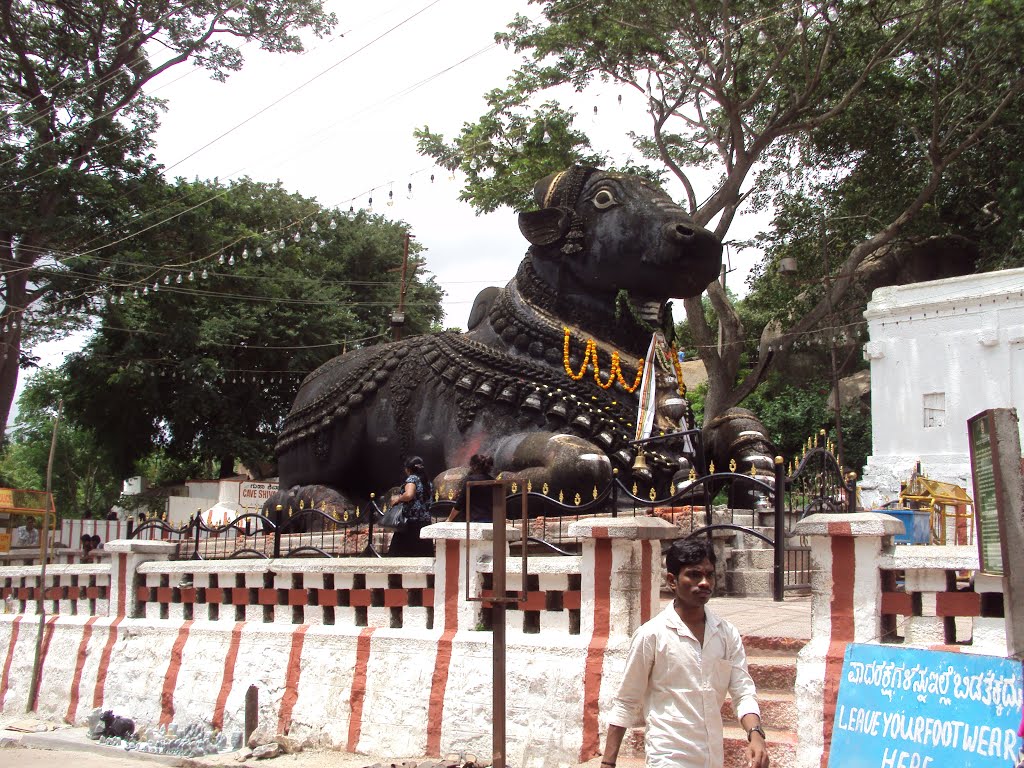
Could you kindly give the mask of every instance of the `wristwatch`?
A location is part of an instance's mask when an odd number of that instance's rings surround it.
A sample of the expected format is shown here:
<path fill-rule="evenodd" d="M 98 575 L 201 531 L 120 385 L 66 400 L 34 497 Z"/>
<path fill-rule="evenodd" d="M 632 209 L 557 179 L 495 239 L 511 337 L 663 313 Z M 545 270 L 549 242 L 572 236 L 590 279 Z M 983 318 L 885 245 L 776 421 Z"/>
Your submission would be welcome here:
<path fill-rule="evenodd" d="M 755 732 L 759 734 L 762 738 L 762 739 L 766 740 L 766 736 L 765 732 L 760 724 L 746 730 L 748 741 L 748 743 L 751 739 L 751 735 Z"/>

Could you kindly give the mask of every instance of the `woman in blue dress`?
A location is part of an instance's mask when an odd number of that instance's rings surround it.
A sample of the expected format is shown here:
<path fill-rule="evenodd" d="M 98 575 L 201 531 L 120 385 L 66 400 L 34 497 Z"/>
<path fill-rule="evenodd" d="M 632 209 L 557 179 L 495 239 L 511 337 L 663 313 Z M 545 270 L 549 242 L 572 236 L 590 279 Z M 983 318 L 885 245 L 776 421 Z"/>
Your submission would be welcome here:
<path fill-rule="evenodd" d="M 389 504 L 405 503 L 408 523 L 404 531 L 394 531 L 388 550 L 388 556 L 431 557 L 434 553 L 432 540 L 420 538 L 421 529 L 432 522 L 429 509 L 432 492 L 431 483 L 427 476 L 422 458 L 415 456 L 407 458 L 404 467 L 407 475 L 402 493 L 391 496 Z"/>

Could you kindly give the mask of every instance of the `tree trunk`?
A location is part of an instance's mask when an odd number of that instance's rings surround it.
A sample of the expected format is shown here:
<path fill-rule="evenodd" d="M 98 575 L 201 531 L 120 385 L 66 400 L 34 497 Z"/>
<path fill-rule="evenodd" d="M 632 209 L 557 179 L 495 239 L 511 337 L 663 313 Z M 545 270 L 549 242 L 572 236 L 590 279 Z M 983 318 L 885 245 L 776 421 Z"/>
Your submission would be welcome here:
<path fill-rule="evenodd" d="M 218 478 L 228 478 L 235 475 L 234 468 L 235 462 L 234 457 L 221 457 L 219 467 L 219 471 Z"/>
<path fill-rule="evenodd" d="M 22 335 L 22 320 L 24 313 L 26 279 L 23 272 L 6 275 L 6 304 L 0 314 L 0 388 L 0 444 L 5 438 L 7 425 L 12 409 L 20 371 L 20 358 Z"/>

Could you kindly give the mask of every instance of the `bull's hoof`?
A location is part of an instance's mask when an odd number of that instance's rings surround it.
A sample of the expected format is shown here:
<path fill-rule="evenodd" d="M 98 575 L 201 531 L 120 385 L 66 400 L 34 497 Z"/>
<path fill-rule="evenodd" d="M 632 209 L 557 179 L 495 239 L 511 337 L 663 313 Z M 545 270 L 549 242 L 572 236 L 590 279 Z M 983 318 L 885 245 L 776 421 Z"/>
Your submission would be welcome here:
<path fill-rule="evenodd" d="M 356 505 L 334 488 L 323 485 L 309 485 L 305 486 L 294 486 L 286 490 L 277 490 L 263 505 L 263 515 L 275 520 L 279 517 L 290 517 L 305 510 L 316 510 L 332 517 L 340 517 L 346 510 L 353 511 Z"/>

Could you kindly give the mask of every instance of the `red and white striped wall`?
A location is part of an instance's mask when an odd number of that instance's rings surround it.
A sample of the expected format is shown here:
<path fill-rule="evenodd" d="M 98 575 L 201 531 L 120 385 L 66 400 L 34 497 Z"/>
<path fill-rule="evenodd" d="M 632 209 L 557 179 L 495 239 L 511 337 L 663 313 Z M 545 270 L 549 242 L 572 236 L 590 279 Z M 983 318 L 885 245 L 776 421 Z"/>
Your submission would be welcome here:
<path fill-rule="evenodd" d="M 467 544 L 464 524 L 433 526 L 437 557 L 429 559 L 263 561 L 240 563 L 160 563 L 153 560 L 161 543 L 111 542 L 109 615 L 55 614 L 45 618 L 37 713 L 77 724 L 96 706 L 132 717 L 139 724 L 203 722 L 234 732 L 243 729 L 246 691 L 257 686 L 260 727 L 367 754 L 440 754 L 454 750 L 491 751 L 491 632 L 480 631 L 483 603 L 465 601 L 465 588 L 478 595 L 487 575 L 478 555 L 490 544 L 486 537 Z M 522 610 L 509 611 L 507 659 L 508 754 L 510 761 L 527 765 L 530 755 L 573 766 L 597 751 L 603 734 L 600 714 L 616 686 L 632 630 L 655 609 L 660 568 L 658 536 L 674 537 L 677 530 L 659 520 L 577 523 L 586 542 L 583 557 L 551 559 L 537 565 L 539 582 L 559 589 L 529 589 Z M 0 712 L 25 712 L 39 624 L 28 601 L 24 613 L 0 615 Z M 428 621 L 391 626 L 407 610 L 411 591 L 431 599 Z M 319 602 L 332 594 L 369 601 L 362 611 L 325 613 Z M 173 608 L 157 619 L 145 600 L 160 591 Z M 234 613 L 242 594 L 256 597 L 256 611 L 244 605 L 237 620 Z M 178 585 L 175 570 L 188 569 L 190 586 Z M 181 593 L 203 599 L 186 612 Z M 553 615 L 574 610 L 580 614 L 575 623 Z M 222 601 L 211 620 L 210 599 Z M 465 569 L 467 546 L 472 550 L 470 573 Z M 388 589 L 406 580 L 419 586 Z M 136 586 L 157 578 L 158 587 Z"/>

